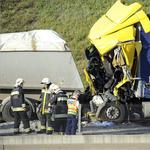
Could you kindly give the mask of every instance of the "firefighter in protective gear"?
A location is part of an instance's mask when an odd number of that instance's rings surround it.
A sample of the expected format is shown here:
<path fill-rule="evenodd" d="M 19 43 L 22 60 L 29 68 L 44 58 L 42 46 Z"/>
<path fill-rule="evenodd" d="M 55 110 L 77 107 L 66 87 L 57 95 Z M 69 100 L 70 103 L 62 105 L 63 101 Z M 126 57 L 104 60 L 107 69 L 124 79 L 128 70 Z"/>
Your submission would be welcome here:
<path fill-rule="evenodd" d="M 67 101 L 68 97 L 67 96 L 60 88 L 58 85 L 52 84 L 50 87 L 52 94 L 53 92 L 53 97 L 51 97 L 51 101 L 50 99 L 51 105 L 55 105 L 54 121 L 54 135 L 63 135 L 65 132 L 67 120 L 67 110 L 68 112 Z"/>
<path fill-rule="evenodd" d="M 43 86 L 39 100 L 40 104 L 41 102 L 40 107 L 40 118 L 41 126 L 41 130 L 36 133 L 42 134 L 43 133 L 49 134 L 52 134 L 53 130 L 52 119 L 51 121 L 52 111 L 52 107 L 50 103 L 50 100 L 51 92 L 49 88 L 51 84 L 50 80 L 48 78 L 44 78 L 41 82 L 41 84 L 44 84 L 44 88 Z M 45 126 L 48 125 L 47 127 Z"/>
<path fill-rule="evenodd" d="M 77 90 L 78 91 L 74 91 L 73 96 L 67 100 L 68 110 L 68 112 L 67 125 L 65 134 L 68 135 L 74 135 L 76 134 L 77 124 L 77 118 L 79 106 L 79 101 L 78 99 L 81 93 L 81 92 Z"/>
<path fill-rule="evenodd" d="M 12 110 L 14 113 L 14 134 L 20 134 L 21 132 L 19 130 L 20 122 L 22 121 L 24 126 L 25 132 L 28 133 L 34 132 L 34 130 L 31 130 L 30 127 L 29 121 L 26 111 L 26 106 L 24 97 L 23 88 L 22 90 L 24 81 L 22 78 L 18 78 L 15 83 L 14 88 L 11 93 L 11 102 Z"/>

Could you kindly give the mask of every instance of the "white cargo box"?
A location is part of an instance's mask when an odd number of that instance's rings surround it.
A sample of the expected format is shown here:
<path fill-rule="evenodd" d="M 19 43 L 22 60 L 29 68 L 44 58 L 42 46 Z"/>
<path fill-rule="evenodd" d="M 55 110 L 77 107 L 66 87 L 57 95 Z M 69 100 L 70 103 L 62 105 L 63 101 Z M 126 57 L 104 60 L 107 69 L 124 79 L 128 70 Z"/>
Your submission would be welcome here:
<path fill-rule="evenodd" d="M 79 90 L 84 91 L 84 88 L 72 55 L 69 49 L 65 40 L 57 33 L 51 30 L 34 30 L 34 31 L 14 33 L 1 34 L 0 37 L 0 89 L 12 89 L 13 85 L 15 84 L 15 80 L 20 77 L 25 80 L 24 89 L 41 89 L 41 81 L 44 77 L 48 77 L 51 81 L 51 82 L 56 84 L 60 86 L 64 90 Z"/>

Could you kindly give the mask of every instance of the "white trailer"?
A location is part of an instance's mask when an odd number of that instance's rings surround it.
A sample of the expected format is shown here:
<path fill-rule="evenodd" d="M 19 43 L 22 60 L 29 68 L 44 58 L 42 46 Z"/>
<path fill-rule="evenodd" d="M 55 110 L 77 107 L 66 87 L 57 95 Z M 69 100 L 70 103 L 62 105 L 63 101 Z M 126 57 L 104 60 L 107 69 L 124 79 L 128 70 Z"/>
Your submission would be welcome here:
<path fill-rule="evenodd" d="M 75 90 L 79 90 L 84 91 L 83 83 L 82 82 L 75 63 L 73 57 L 69 48 L 65 40 L 57 33 L 51 30 L 32 30 L 34 31 L 24 32 L 12 33 L 0 34 L 0 96 L 1 104 L 0 111 L 4 120 L 8 122 L 13 120 L 13 114 L 10 108 L 10 93 L 15 83 L 16 79 L 20 77 L 24 79 L 25 81 L 24 87 L 25 99 L 28 105 L 28 116 L 31 117 L 32 113 L 36 113 L 36 101 L 38 100 L 42 86 L 40 83 L 44 77 L 48 77 L 52 83 L 59 85 L 61 89 L 68 93 L 72 92 Z"/>

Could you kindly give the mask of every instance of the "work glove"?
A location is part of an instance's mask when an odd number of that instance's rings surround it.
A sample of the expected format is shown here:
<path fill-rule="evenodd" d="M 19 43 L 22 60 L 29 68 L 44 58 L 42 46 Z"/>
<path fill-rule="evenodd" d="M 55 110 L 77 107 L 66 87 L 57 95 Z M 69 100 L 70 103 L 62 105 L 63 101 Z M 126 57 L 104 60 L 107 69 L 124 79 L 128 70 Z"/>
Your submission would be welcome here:
<path fill-rule="evenodd" d="M 51 114 L 52 112 L 52 107 L 49 107 L 48 110 Z"/>

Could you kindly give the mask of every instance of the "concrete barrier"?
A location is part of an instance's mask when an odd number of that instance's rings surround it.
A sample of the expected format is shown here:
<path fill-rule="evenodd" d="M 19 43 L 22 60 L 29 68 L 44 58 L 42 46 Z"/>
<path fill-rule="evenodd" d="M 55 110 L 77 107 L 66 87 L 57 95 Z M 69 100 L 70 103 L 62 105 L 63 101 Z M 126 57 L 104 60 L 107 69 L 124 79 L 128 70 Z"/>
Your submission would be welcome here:
<path fill-rule="evenodd" d="M 35 145 L 42 144 L 80 144 L 101 144 L 99 143 L 105 144 L 110 143 L 114 144 L 123 143 L 150 143 L 150 135 L 76 135 L 64 136 L 44 135 L 29 135 L 25 136 L 10 136 L 0 137 L 0 145 L 15 145 L 20 144 L 27 145 L 37 144 Z"/>
<path fill-rule="evenodd" d="M 109 144 L 111 143 L 104 144 L 100 143 L 102 144 L 44 144 L 40 145 L 42 144 L 34 145 L 5 145 L 2 150 L 61 150 L 59 149 L 64 150 L 149 150 L 150 144 L 130 144 L 132 143 L 128 144 Z"/>

